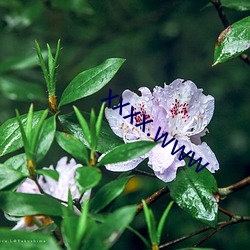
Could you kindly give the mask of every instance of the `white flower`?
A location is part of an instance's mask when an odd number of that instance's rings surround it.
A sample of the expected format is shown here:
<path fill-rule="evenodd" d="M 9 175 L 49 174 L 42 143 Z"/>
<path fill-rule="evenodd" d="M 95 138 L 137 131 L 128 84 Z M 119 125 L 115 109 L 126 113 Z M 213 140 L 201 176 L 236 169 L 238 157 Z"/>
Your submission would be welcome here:
<path fill-rule="evenodd" d="M 78 167 L 81 167 L 81 165 L 76 163 L 74 159 L 71 159 L 67 164 L 67 157 L 64 157 L 59 160 L 55 169 L 52 165 L 48 168 L 43 169 L 48 169 L 55 170 L 59 173 L 59 177 L 58 181 L 46 176 L 39 176 L 38 183 L 45 193 L 63 201 L 68 201 L 68 190 L 70 190 L 73 199 L 77 199 L 81 196 L 77 188 L 76 183 L 74 179 L 75 172 Z M 52 222 L 49 217 L 41 216 L 25 216 L 19 220 L 16 226 L 11 230 L 20 230 L 20 229 L 29 231 L 33 231 L 39 228 L 36 224 L 45 225 Z M 41 194 L 35 182 L 28 178 L 15 190 L 18 192 L 24 193 Z M 90 197 L 90 189 L 86 192 L 85 192 L 80 202 Z M 34 225 L 34 219 L 37 222 Z"/>
<path fill-rule="evenodd" d="M 147 87 L 140 88 L 142 95 L 140 96 L 126 89 L 122 95 L 123 103 L 129 102 L 130 105 L 123 107 L 121 116 L 116 108 L 116 110 L 106 108 L 105 113 L 107 119 L 112 129 L 117 136 L 122 137 L 125 143 L 140 140 L 148 140 L 163 141 L 162 145 L 157 145 L 148 153 L 140 157 L 133 160 L 116 164 L 107 164 L 106 168 L 112 171 L 127 171 L 133 169 L 146 158 L 149 158 L 148 166 L 153 169 L 157 177 L 166 182 L 174 180 L 176 176 L 177 168 L 185 165 L 185 161 L 180 158 L 182 154 L 181 150 L 173 154 L 184 145 L 185 149 L 182 151 L 188 154 L 196 160 L 202 157 L 202 165 L 206 164 L 207 168 L 213 173 L 219 169 L 219 164 L 214 154 L 206 143 L 201 141 L 201 136 L 205 136 L 206 128 L 212 117 L 214 110 L 214 99 L 211 95 L 206 96 L 202 93 L 203 89 L 197 89 L 196 85 L 191 81 L 184 81 L 181 79 L 177 79 L 169 85 L 162 87 L 155 86 L 152 94 Z M 146 115 L 146 121 L 151 119 L 154 121 L 145 125 L 145 132 L 135 125 L 142 122 L 143 115 Z M 123 117 L 131 113 L 131 106 L 134 106 L 134 112 L 142 112 L 133 118 L 133 124 L 130 123 L 130 119 L 124 119 Z M 167 132 L 169 145 L 165 146 L 167 140 L 163 135 Z M 178 139 L 178 144 L 174 146 Z"/>

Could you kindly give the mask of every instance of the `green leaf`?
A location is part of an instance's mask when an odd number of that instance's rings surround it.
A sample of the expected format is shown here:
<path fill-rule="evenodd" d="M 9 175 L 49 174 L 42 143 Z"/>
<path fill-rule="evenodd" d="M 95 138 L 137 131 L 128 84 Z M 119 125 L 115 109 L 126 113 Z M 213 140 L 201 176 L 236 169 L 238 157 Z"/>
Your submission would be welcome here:
<path fill-rule="evenodd" d="M 5 165 L 0 164 L 0 190 L 1 190 L 10 185 L 14 183 L 19 180 L 21 180 L 20 181 L 26 177 L 26 176 L 19 171 L 16 170 L 9 167 Z"/>
<path fill-rule="evenodd" d="M 81 214 L 80 216 L 73 216 L 65 217 L 62 223 L 62 231 L 64 242 L 68 249 L 76 250 L 81 248 L 79 246 L 81 245 L 82 239 L 85 233 L 87 228 L 88 210 L 88 201 L 84 201 Z"/>
<path fill-rule="evenodd" d="M 111 129 L 107 122 L 103 121 L 102 120 L 102 125 L 101 127 L 99 139 L 97 145 L 97 152 L 103 153 L 108 151 L 115 147 L 124 143 L 121 138 L 117 137 Z M 63 126 L 69 133 L 73 135 L 81 141 L 86 147 L 90 148 L 89 144 L 86 139 L 86 138 L 83 133 L 81 128 L 77 122 L 77 120 L 74 115 L 74 113 L 71 113 L 71 114 L 59 116 L 59 119 Z M 85 117 L 89 118 L 89 114 L 85 113 L 84 114 Z"/>
<path fill-rule="evenodd" d="M 106 184 L 100 189 L 98 191 L 94 197 L 91 204 L 91 207 L 94 212 L 98 212 L 100 211 L 108 205 L 116 198 L 122 193 L 128 181 L 132 176 L 126 176 L 128 177 L 119 178 Z"/>
<path fill-rule="evenodd" d="M 158 225 L 157 232 L 157 244 L 160 244 L 160 241 L 162 233 L 163 228 L 167 217 L 172 206 L 174 202 L 172 200 L 168 205 L 163 214 Z"/>
<path fill-rule="evenodd" d="M 41 250 L 59 250 L 61 249 L 53 238 L 49 235 L 44 234 L 35 232 L 19 231 L 11 231 L 6 229 L 0 228 L 1 241 L 0 245 L 0 249 L 23 250 L 28 250 L 32 249 Z"/>
<path fill-rule="evenodd" d="M 94 152 L 96 149 L 96 145 L 97 141 L 96 134 L 96 116 L 94 110 L 95 109 L 91 109 L 90 118 L 90 127 L 91 143 L 91 148 Z"/>
<path fill-rule="evenodd" d="M 4 165 L 9 167 L 10 168 L 17 170 L 27 176 L 29 175 L 29 172 L 27 168 L 26 161 L 27 159 L 25 153 L 17 155 L 16 155 L 10 158 L 4 162 Z"/>
<path fill-rule="evenodd" d="M 98 141 L 100 133 L 101 129 L 103 116 L 104 111 L 105 103 L 103 103 L 100 109 L 99 115 L 98 115 L 96 123 L 96 137 Z"/>
<path fill-rule="evenodd" d="M 59 177 L 59 173 L 55 170 L 49 169 L 38 169 L 40 170 L 36 170 L 36 172 L 37 174 L 49 177 L 54 180 L 57 181 L 58 181 Z"/>
<path fill-rule="evenodd" d="M 37 152 L 37 161 L 39 162 L 45 157 L 51 146 L 53 142 L 55 136 L 56 126 L 56 117 L 54 116 L 44 121 L 44 122 L 41 133 L 39 138 Z"/>
<path fill-rule="evenodd" d="M 100 181 L 102 177 L 100 169 L 93 167 L 80 167 L 82 168 L 77 168 L 75 175 L 75 178 L 78 189 L 81 194 L 82 194 L 89 189 L 95 187 Z"/>
<path fill-rule="evenodd" d="M 82 131 L 87 142 L 90 147 L 91 143 L 91 138 L 92 140 L 90 130 L 88 124 L 86 120 L 79 110 L 78 109 L 77 107 L 73 106 L 74 109 L 78 120 L 81 126 Z"/>
<path fill-rule="evenodd" d="M 233 9 L 240 11 L 246 11 L 250 10 L 250 1 L 248 0 L 236 0 L 238 1 L 232 0 L 221 0 L 221 3 L 223 7 L 225 7 Z"/>
<path fill-rule="evenodd" d="M 76 239 L 77 227 L 79 220 L 78 216 L 72 216 L 68 217 L 65 217 L 62 223 L 62 233 L 65 245 L 66 245 L 67 249 L 72 250 L 77 250 L 77 244 Z"/>
<path fill-rule="evenodd" d="M 87 200 L 85 200 L 82 207 L 82 213 L 81 213 L 77 227 L 76 238 L 77 245 L 77 249 L 79 249 L 80 244 L 81 246 L 81 242 L 82 240 L 84 235 L 85 235 L 88 223 L 87 224 L 88 220 L 89 205 L 89 201 Z"/>
<path fill-rule="evenodd" d="M 103 224 L 93 227 L 88 236 L 86 240 L 86 244 L 84 245 L 83 250 L 96 249 L 100 249 L 105 250 L 111 248 L 123 232 L 128 225 L 130 224 L 134 217 L 137 207 L 135 206 L 127 206 L 116 210 L 114 213 L 110 214 Z"/>
<path fill-rule="evenodd" d="M 216 181 L 212 174 L 206 169 L 204 169 L 198 173 L 195 172 L 197 163 L 194 166 L 190 167 L 179 168 L 176 179 L 168 184 L 170 190 L 170 194 L 173 199 L 178 205 L 181 208 L 188 213 L 193 217 L 199 220 L 212 227 L 216 227 L 217 223 L 218 205 L 214 197 L 213 198 L 213 193 L 217 193 L 218 190 Z"/>
<path fill-rule="evenodd" d="M 20 131 L 18 122 L 16 117 L 8 120 L 0 126 L 0 156 L 2 156 L 6 154 L 14 151 L 22 147 L 23 143 Z M 37 111 L 39 112 L 34 112 L 33 121 L 33 127 L 37 124 L 42 115 L 44 111 Z M 20 116 L 21 120 L 22 120 L 22 124 L 25 124 L 27 118 L 27 114 Z"/>
<path fill-rule="evenodd" d="M 13 77 L 2 76 L 1 78 L 0 76 L 0 93 L 10 100 L 21 101 L 26 101 L 24 102 L 31 101 L 38 101 L 42 102 L 46 100 L 43 89 L 40 85 L 17 79 Z"/>
<path fill-rule="evenodd" d="M 134 229 L 131 227 L 129 226 L 126 228 L 138 236 L 142 241 L 149 250 L 151 248 L 151 244 L 149 242 L 144 236 Z"/>
<path fill-rule="evenodd" d="M 48 91 L 50 91 L 51 90 L 50 85 L 50 80 L 49 75 L 45 62 L 44 57 L 42 53 L 39 45 L 37 41 L 35 39 L 35 45 L 38 58 L 41 68 L 43 72 L 47 87 Z"/>
<path fill-rule="evenodd" d="M 66 207 L 56 200 L 48 196 L 36 194 L 31 194 L 11 192 L 1 192 L 0 195 L 0 208 L 5 212 L 12 216 L 38 215 L 41 214 L 53 216 L 62 216 L 63 214 L 63 210 L 67 208 Z"/>
<path fill-rule="evenodd" d="M 75 137 L 67 133 L 61 132 L 56 132 L 56 139 L 61 148 L 63 149 L 70 154 L 76 159 L 83 164 L 89 165 L 88 164 L 89 162 L 88 157 L 88 153 L 86 148 L 84 144 Z"/>
<path fill-rule="evenodd" d="M 98 166 L 114 163 L 126 161 L 134 159 L 143 155 L 150 151 L 153 147 L 157 145 L 155 142 L 149 141 L 138 141 L 134 142 L 120 145 L 113 149 L 109 152 L 102 158 L 98 164 Z"/>
<path fill-rule="evenodd" d="M 245 51 L 250 47 L 250 16 L 244 18 L 228 27 L 223 31 L 222 32 L 219 36 L 215 46 L 214 57 L 214 62 L 213 66 L 219 63 L 225 62 L 231 59 L 236 57 L 241 54 Z"/>
<path fill-rule="evenodd" d="M 93 94 L 97 92 L 109 82 L 114 76 L 125 60 L 120 58 L 112 58 L 106 60 L 98 66 L 82 72 L 75 77 L 69 84 L 63 92 L 59 106 L 62 106 Z"/>
<path fill-rule="evenodd" d="M 143 208 L 146 221 L 148 229 L 148 231 L 152 245 L 155 244 L 157 244 L 157 238 L 156 227 L 156 223 L 154 215 L 151 209 L 149 209 L 145 201 L 143 200 L 142 199 Z"/>

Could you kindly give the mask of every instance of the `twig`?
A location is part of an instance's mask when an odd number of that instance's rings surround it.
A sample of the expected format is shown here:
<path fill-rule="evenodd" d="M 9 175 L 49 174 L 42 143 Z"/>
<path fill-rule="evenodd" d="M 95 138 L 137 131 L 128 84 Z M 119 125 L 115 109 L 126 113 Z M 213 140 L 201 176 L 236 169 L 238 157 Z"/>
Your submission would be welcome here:
<path fill-rule="evenodd" d="M 225 221 L 221 223 L 218 227 L 210 232 L 197 242 L 193 247 L 197 247 L 198 246 L 208 239 L 210 237 L 219 231 L 228 226 L 234 224 L 238 224 L 238 223 L 250 221 L 250 217 L 248 216 L 236 216 L 236 215 L 229 221 Z"/>
<path fill-rule="evenodd" d="M 225 14 L 225 13 L 221 4 L 221 1 L 219 0 L 211 0 L 211 2 L 215 7 L 221 20 L 225 29 L 226 28 L 231 25 L 230 24 L 230 23 L 226 15 Z M 249 65 L 250 65 L 250 60 L 247 54 L 241 54 L 239 57 L 245 62 Z"/>
<path fill-rule="evenodd" d="M 250 176 L 247 177 L 236 183 L 224 188 L 219 188 L 218 191 L 219 195 L 223 198 L 234 192 L 238 191 L 250 185 Z"/>
<path fill-rule="evenodd" d="M 202 238 L 202 240 L 201 240 L 195 244 L 195 247 L 202 243 L 203 242 L 208 238 L 225 227 L 226 227 L 230 225 L 239 223 L 244 222 L 250 221 L 250 217 L 245 216 L 245 217 L 234 215 L 230 221 L 223 221 L 218 223 L 218 227 Z M 212 227 L 208 226 L 207 226 L 189 234 L 181 237 L 170 242 L 160 245 L 159 248 L 164 248 L 178 243 L 194 236 L 209 230 L 213 229 Z"/>
<path fill-rule="evenodd" d="M 62 203 L 68 204 L 68 202 L 66 201 L 64 201 L 49 194 L 45 192 L 44 191 L 40 185 L 36 178 L 34 179 L 32 179 L 36 184 L 38 188 L 40 193 L 48 196 Z"/>
<path fill-rule="evenodd" d="M 145 200 L 146 204 L 149 205 L 151 204 L 161 197 L 168 193 L 169 193 L 169 189 L 166 185 L 166 187 L 164 187 L 157 191 L 147 198 Z M 143 205 L 141 202 L 139 205 L 138 203 L 137 210 L 136 214 L 140 213 L 143 209 Z"/>
<path fill-rule="evenodd" d="M 212 228 L 209 226 L 202 228 L 198 230 L 187 235 L 183 236 L 179 238 L 164 244 L 160 245 L 159 248 L 164 248 L 178 243 L 185 240 L 186 239 L 190 238 L 196 235 L 204 232 Z"/>
<path fill-rule="evenodd" d="M 234 218 L 232 217 L 236 216 L 227 210 L 219 206 L 218 209 L 220 211 L 231 218 Z"/>
<path fill-rule="evenodd" d="M 134 172 L 136 172 L 142 175 L 143 175 L 156 178 L 155 174 L 143 171 L 138 169 L 134 169 Z"/>

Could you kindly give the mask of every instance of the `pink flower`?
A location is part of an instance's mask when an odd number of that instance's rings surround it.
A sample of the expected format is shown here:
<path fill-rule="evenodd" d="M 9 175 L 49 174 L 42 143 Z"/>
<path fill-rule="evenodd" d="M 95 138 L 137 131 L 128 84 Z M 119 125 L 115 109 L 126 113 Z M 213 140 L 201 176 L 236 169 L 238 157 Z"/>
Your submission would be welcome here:
<path fill-rule="evenodd" d="M 59 160 L 55 169 L 52 165 L 48 168 L 43 169 L 48 169 L 55 170 L 59 173 L 59 177 L 58 181 L 46 176 L 39 176 L 38 182 L 41 187 L 45 193 L 50 195 L 61 200 L 66 201 L 68 200 L 68 191 L 70 188 L 72 199 L 77 199 L 81 196 L 77 188 L 76 183 L 74 179 L 75 172 L 78 167 L 81 167 L 81 165 L 76 163 L 74 159 L 70 159 L 69 163 L 67 157 L 64 157 Z M 16 226 L 11 230 L 22 230 L 33 231 L 38 229 L 37 223 L 38 224 L 42 225 L 53 222 L 47 218 L 49 217 L 39 216 L 25 216 L 19 220 Z M 18 192 L 24 193 L 41 194 L 35 182 L 28 178 L 15 190 Z M 80 202 L 81 202 L 89 198 L 90 194 L 90 190 L 85 192 Z M 36 225 L 32 221 L 36 220 Z"/>
<path fill-rule="evenodd" d="M 212 117 L 214 110 L 214 99 L 211 95 L 206 96 L 202 93 L 203 89 L 197 89 L 196 85 L 191 81 L 185 81 L 181 79 L 177 79 L 169 85 L 162 87 L 155 86 L 152 94 L 146 86 L 139 89 L 142 95 L 140 96 L 126 89 L 122 95 L 124 104 L 128 102 L 131 104 L 122 108 L 122 115 L 116 110 L 106 108 L 105 113 L 107 119 L 112 129 L 117 136 L 122 137 L 125 143 L 128 143 L 139 140 L 155 140 L 164 141 L 164 137 L 160 138 L 164 133 L 169 132 L 167 141 L 174 140 L 164 147 L 160 145 L 155 146 L 150 152 L 136 159 L 116 164 L 107 164 L 106 168 L 112 171 L 127 171 L 134 168 L 146 158 L 149 158 L 148 166 L 153 169 L 156 176 L 160 179 L 166 182 L 170 182 L 176 178 L 177 168 L 185 165 L 185 160 L 179 160 L 180 151 L 176 154 L 171 154 L 176 138 L 179 144 L 175 147 L 175 151 L 183 145 L 185 145 L 185 154 L 191 150 L 196 153 L 192 156 L 195 160 L 202 156 L 202 165 L 208 162 L 207 168 L 213 173 L 219 169 L 219 164 L 213 152 L 205 142 L 201 142 L 201 136 L 204 136 L 207 130 L 206 128 Z M 141 123 L 143 115 L 146 115 L 146 121 L 151 119 L 154 121 L 145 125 L 145 133 L 138 127 L 134 125 Z M 142 113 L 134 117 L 133 124 L 130 124 L 130 119 L 124 119 L 123 117 L 130 114 L 132 105 L 134 108 L 134 113 L 138 111 Z M 160 126 L 161 129 L 156 139 L 157 131 Z"/>

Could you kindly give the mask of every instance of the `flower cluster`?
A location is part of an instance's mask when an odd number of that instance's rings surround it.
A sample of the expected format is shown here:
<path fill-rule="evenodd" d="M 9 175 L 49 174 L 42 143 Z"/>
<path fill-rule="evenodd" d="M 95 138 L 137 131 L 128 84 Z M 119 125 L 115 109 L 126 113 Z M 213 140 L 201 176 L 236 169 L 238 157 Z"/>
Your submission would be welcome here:
<path fill-rule="evenodd" d="M 105 113 L 107 119 L 112 129 L 117 136 L 122 137 L 125 143 L 141 140 L 152 140 L 157 141 L 161 140 L 165 142 L 166 138 L 164 134 L 169 134 L 171 138 L 170 142 L 176 139 L 183 145 L 183 150 L 173 154 L 169 147 L 165 147 L 158 145 L 145 155 L 130 161 L 113 164 L 107 164 L 106 168 L 112 171 L 127 171 L 134 168 L 146 158 L 149 158 L 148 166 L 154 170 L 156 176 L 163 181 L 168 182 L 174 180 L 176 176 L 177 168 L 185 165 L 185 162 L 181 156 L 184 150 L 187 156 L 190 152 L 195 152 L 194 159 L 203 158 L 205 161 L 211 163 L 206 167 L 213 173 L 219 169 L 219 164 L 214 154 L 210 148 L 205 142 L 201 142 L 201 136 L 204 136 L 207 130 L 206 128 L 212 117 L 214 109 L 214 99 L 211 95 L 206 96 L 202 93 L 203 89 L 198 89 L 192 81 L 185 81 L 181 79 L 177 79 L 169 85 L 162 87 L 155 86 L 152 94 L 147 87 L 140 88 L 142 95 L 140 96 L 128 90 L 123 91 L 121 100 L 125 103 L 129 101 L 133 109 L 126 104 L 120 103 L 120 112 L 122 107 L 122 116 L 113 108 L 106 108 Z M 133 121 L 126 120 L 129 116 Z M 182 148 L 175 144 L 175 148 Z M 161 130 L 159 135 L 159 126 Z"/>
<path fill-rule="evenodd" d="M 81 196 L 77 188 L 76 183 L 74 179 L 75 172 L 78 167 L 81 167 L 81 165 L 76 163 L 74 159 L 70 159 L 69 163 L 67 157 L 64 157 L 59 160 L 55 169 L 52 165 L 48 168 L 43 168 L 46 169 L 55 170 L 59 173 L 59 177 L 57 181 L 49 177 L 45 176 L 41 176 L 37 179 L 40 186 L 46 194 L 50 195 L 58 199 L 66 202 L 68 198 L 68 190 L 70 190 L 73 199 L 77 199 Z M 42 226 L 48 224 L 52 222 L 49 217 L 41 216 L 25 216 L 19 220 L 16 226 L 11 230 L 22 230 L 33 231 L 38 229 L 39 225 Z M 41 194 L 35 182 L 28 178 L 15 190 L 22 193 Z M 85 199 L 89 198 L 90 194 L 90 190 L 85 192 L 80 202 L 84 201 Z"/>

